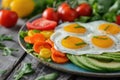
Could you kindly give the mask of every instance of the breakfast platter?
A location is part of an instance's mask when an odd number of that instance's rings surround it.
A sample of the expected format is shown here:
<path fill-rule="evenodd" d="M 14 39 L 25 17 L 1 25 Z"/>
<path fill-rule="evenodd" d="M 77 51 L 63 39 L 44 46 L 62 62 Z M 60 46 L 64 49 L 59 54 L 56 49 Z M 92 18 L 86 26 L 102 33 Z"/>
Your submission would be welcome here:
<path fill-rule="evenodd" d="M 42 63 L 52 68 L 62 71 L 78 75 L 90 76 L 101 77 L 116 77 L 120 76 L 120 70 L 119 55 L 120 55 L 118 51 L 120 51 L 118 47 L 119 47 L 119 41 L 117 41 L 117 37 L 109 35 L 109 38 L 105 36 L 105 33 L 106 32 L 100 32 L 95 30 L 95 28 L 98 29 L 94 26 L 99 26 L 100 24 L 104 24 L 106 27 L 105 23 L 110 25 L 112 23 L 109 23 L 105 21 L 93 21 L 95 22 L 85 23 L 87 24 L 77 22 L 73 23 L 66 22 L 57 26 L 54 30 L 54 32 L 51 36 L 50 39 L 54 42 L 55 48 L 55 49 L 59 50 L 64 53 L 68 53 L 66 55 L 69 60 L 69 62 L 66 58 L 64 61 L 66 61 L 65 63 L 57 61 L 56 62 L 53 58 L 52 61 L 49 57 L 47 60 L 42 58 L 46 58 L 41 55 L 41 57 L 37 55 L 34 49 L 33 50 L 29 47 L 24 38 L 21 37 L 21 32 L 27 32 L 28 34 L 28 29 L 26 24 L 23 25 L 19 32 L 19 36 L 18 39 L 21 46 L 26 52 L 38 60 Z M 71 35 L 69 30 L 69 29 L 71 28 L 67 29 L 67 27 L 63 29 L 61 26 L 65 26 L 71 24 L 73 24 L 74 26 L 74 23 L 77 28 L 79 27 L 82 29 L 87 29 L 86 31 L 88 31 L 84 34 L 79 34 L 77 33 L 77 35 L 72 33 Z M 72 37 L 79 37 L 82 42 L 82 46 L 75 46 L 76 49 L 75 50 L 73 49 L 72 48 L 75 48 L 72 46 L 71 45 L 75 44 L 74 41 L 70 42 L 65 41 L 65 44 L 64 43 L 60 44 L 59 42 L 60 42 L 59 40 L 72 38 L 70 37 L 74 38 Z M 103 45 L 95 45 L 96 43 L 91 47 L 89 39 L 91 39 L 92 37 L 90 36 L 94 36 L 93 38 L 103 40 L 108 41 L 106 42 L 100 42 L 99 41 L 97 42 Z M 27 21 L 31 23 L 32 22 L 35 20 L 39 19 L 41 16 L 42 15 L 38 15 Z M 100 34 L 100 36 L 103 34 L 104 34 L 104 36 L 102 37 L 99 37 L 95 35 Z M 108 49 L 106 50 L 102 48 L 99 49 L 98 47 L 105 47 Z M 94 29 L 88 29 L 89 28 L 90 25 Z M 77 40 L 75 42 L 79 41 L 79 39 L 78 38 L 73 40 Z M 117 26 L 119 26 L 115 24 L 115 25 L 117 28 L 116 30 L 119 30 Z M 76 23 L 80 25 L 80 26 L 76 26 Z M 66 43 L 70 43 L 69 44 L 67 47 L 66 44 Z M 108 53 L 109 51 L 111 55 L 108 55 L 107 51 Z M 96 57 L 96 55 L 100 55 L 100 57 Z M 64 33 L 66 29 L 67 30 L 68 30 L 66 33 Z M 95 32 L 93 35 L 92 30 Z M 66 45 L 64 46 L 63 46 L 64 48 L 61 47 L 62 45 Z M 89 55 L 84 54 L 86 53 L 89 53 Z M 85 35 L 90 35 L 85 37 L 84 37 Z M 113 31 L 113 33 L 116 32 L 118 31 Z M 63 36 L 59 36 L 62 34 L 63 34 Z M 77 60 L 79 62 L 76 62 L 76 58 Z M 82 64 L 85 62 L 87 64 Z M 95 46 L 98 46 L 96 49 Z M 88 49 L 91 48 L 92 48 L 92 50 Z M 90 53 L 94 53 L 95 54 L 90 54 Z M 101 53 L 102 53 L 104 54 L 102 56 Z M 79 56 L 79 55 L 83 55 L 84 56 Z M 83 44 L 83 40 L 85 41 Z M 106 52 L 107 53 L 103 53 L 104 52 L 102 51 Z M 81 31 L 84 32 L 85 30 Z M 90 47 L 86 47 L 89 46 L 90 44 Z M 99 60 L 102 59 L 103 61 Z M 101 30 L 103 29 L 101 28 L 100 28 Z M 72 49 L 72 50 L 69 49 L 71 48 Z M 80 49 L 81 47 L 81 50 L 78 50 Z M 113 55 L 113 57 L 110 56 Z M 79 32 L 78 30 L 76 31 Z M 24 35 L 26 36 L 25 33 Z M 85 38 L 88 37 L 87 39 Z M 104 45 L 105 43 L 105 46 L 103 46 Z M 66 50 L 61 50 L 64 49 Z M 78 63 L 80 63 L 81 61 L 81 64 Z M 104 27 L 103 25 L 102 27 Z M 90 34 L 91 32 L 92 34 Z M 118 36 L 119 34 L 116 36 Z M 93 41 L 92 43 L 94 43 Z M 77 49 L 78 47 L 79 49 Z M 70 52 L 71 50 L 72 52 Z M 107 54 L 107 58 L 106 56 Z M 86 28 L 83 28 L 84 27 Z M 74 33 L 74 30 L 73 31 Z M 23 36 L 23 33 L 22 34 Z M 58 38 L 60 39 L 57 39 Z M 70 47 L 69 46 L 70 44 Z M 108 47 L 110 48 L 107 48 Z M 79 61 L 80 59 L 80 62 Z M 91 65 L 88 65 L 89 64 Z"/>

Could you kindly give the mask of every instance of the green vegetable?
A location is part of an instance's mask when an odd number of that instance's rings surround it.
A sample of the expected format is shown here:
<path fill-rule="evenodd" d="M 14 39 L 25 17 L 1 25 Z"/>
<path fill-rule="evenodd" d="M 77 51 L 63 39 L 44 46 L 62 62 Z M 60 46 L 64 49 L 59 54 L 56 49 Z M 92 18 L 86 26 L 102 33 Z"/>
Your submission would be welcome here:
<path fill-rule="evenodd" d="M 14 77 L 15 79 L 13 80 L 20 80 L 24 75 L 34 73 L 34 69 L 33 71 L 31 63 L 26 63 L 24 64 L 22 69 L 18 71 Z"/>
<path fill-rule="evenodd" d="M 0 70 L 0 74 L 5 74 L 7 71 L 8 70 Z"/>
<path fill-rule="evenodd" d="M 77 21 L 84 22 L 84 23 L 88 21 L 90 18 L 91 17 L 85 16 L 81 16 L 81 17 L 76 19 L 75 21 Z"/>
<path fill-rule="evenodd" d="M 116 2 L 109 8 L 109 12 L 113 12 L 116 13 L 120 8 L 120 0 L 116 0 Z"/>
<path fill-rule="evenodd" d="M 2 42 L 5 41 L 13 41 L 12 37 L 4 35 L 3 33 L 1 36 L 0 34 L 0 50 L 3 51 L 3 55 L 6 56 L 11 55 L 13 51 L 19 51 L 16 49 L 10 48 L 3 44 Z"/>
<path fill-rule="evenodd" d="M 108 12 L 108 11 L 110 7 L 114 2 L 114 0 L 108 0 L 110 1 L 106 0 L 98 0 L 98 13 L 101 13 L 99 14 L 103 13 L 103 14 Z"/>
<path fill-rule="evenodd" d="M 51 74 L 44 75 L 37 78 L 34 80 L 56 80 L 59 75 L 57 74 L 59 73 L 49 73 Z"/>
<path fill-rule="evenodd" d="M 116 21 L 116 13 L 112 12 L 109 12 L 103 15 L 103 19 L 109 22 L 113 22 Z"/>
<path fill-rule="evenodd" d="M 19 35 L 20 35 L 21 38 L 24 38 L 26 35 L 27 37 L 28 31 L 20 31 Z"/>
<path fill-rule="evenodd" d="M 1 34 L 3 35 L 0 35 L 0 42 L 3 41 L 13 41 L 12 37 L 10 36 L 6 36 L 5 34 Z"/>

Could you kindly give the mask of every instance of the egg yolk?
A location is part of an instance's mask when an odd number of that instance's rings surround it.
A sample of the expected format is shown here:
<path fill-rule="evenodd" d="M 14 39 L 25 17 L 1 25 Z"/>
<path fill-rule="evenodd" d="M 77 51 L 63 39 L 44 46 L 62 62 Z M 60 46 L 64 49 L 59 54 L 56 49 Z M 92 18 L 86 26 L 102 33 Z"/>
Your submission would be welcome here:
<path fill-rule="evenodd" d="M 106 32 L 106 33 L 114 35 L 119 33 L 120 31 L 120 27 L 114 24 L 106 23 L 105 24 L 101 24 L 98 29 Z"/>
<path fill-rule="evenodd" d="M 65 37 L 64 40 L 63 38 L 61 42 L 62 46 L 63 46 L 70 49 L 77 49 L 85 47 L 87 44 L 81 39 L 77 37 L 69 36 Z"/>
<path fill-rule="evenodd" d="M 70 24 L 64 27 L 64 30 L 68 32 L 77 33 L 84 34 L 86 32 L 86 28 L 76 23 L 72 23 L 74 24 Z"/>
<path fill-rule="evenodd" d="M 92 40 L 91 40 L 94 45 L 101 48 L 108 48 L 112 46 L 113 46 L 114 42 L 110 37 L 103 35 L 99 36 L 93 36 Z"/>

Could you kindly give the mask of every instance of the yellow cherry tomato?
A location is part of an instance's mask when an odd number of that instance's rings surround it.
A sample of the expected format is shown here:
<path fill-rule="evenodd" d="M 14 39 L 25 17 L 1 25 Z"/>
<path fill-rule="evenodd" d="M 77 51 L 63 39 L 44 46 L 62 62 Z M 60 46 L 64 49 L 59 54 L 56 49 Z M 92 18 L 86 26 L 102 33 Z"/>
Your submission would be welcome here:
<path fill-rule="evenodd" d="M 37 33 L 40 33 L 40 30 L 29 30 L 28 32 L 28 36 L 32 36 Z"/>
<path fill-rule="evenodd" d="M 2 0 L 2 8 L 10 8 L 10 5 L 13 0 Z"/>
<path fill-rule="evenodd" d="M 13 0 L 10 6 L 12 11 L 15 11 L 18 15 L 20 17 L 25 17 L 29 15 L 31 12 L 32 14 L 32 10 L 33 11 L 35 6 L 35 2 L 32 0 Z"/>
<path fill-rule="evenodd" d="M 53 30 L 49 30 L 51 31 L 41 31 L 40 33 L 44 35 L 46 39 L 51 38 L 49 37 L 53 34 Z"/>
<path fill-rule="evenodd" d="M 51 56 L 51 50 L 47 48 L 42 48 L 40 51 L 39 55 L 41 56 L 39 57 L 46 58 L 50 58 Z"/>

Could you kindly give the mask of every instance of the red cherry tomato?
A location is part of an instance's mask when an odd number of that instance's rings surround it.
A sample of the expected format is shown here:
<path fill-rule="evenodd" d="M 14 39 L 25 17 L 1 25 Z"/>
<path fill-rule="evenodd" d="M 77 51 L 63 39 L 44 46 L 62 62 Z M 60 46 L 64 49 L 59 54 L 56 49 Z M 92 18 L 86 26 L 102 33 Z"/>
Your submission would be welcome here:
<path fill-rule="evenodd" d="M 51 8 L 47 8 L 47 10 L 46 8 L 42 15 L 42 17 L 48 19 L 48 20 L 52 20 L 58 22 L 59 20 L 58 13 L 53 10 L 55 9 Z"/>
<path fill-rule="evenodd" d="M 75 18 L 77 18 L 77 12 L 73 9 L 71 8 L 69 4 L 65 3 L 62 3 L 58 8 L 57 13 L 58 11 L 59 16 L 62 21 L 71 21 L 69 22 L 74 21 Z"/>
<path fill-rule="evenodd" d="M 86 3 L 84 3 L 80 4 L 76 9 L 76 13 L 77 12 L 79 16 L 90 16 L 92 13 L 92 9 L 90 5 Z"/>
<path fill-rule="evenodd" d="M 58 11 L 57 9 L 58 14 L 61 14 L 62 10 L 67 7 L 70 8 L 70 6 L 66 3 L 65 2 L 61 4 L 58 8 Z"/>
<path fill-rule="evenodd" d="M 37 19 L 30 23 L 31 22 L 27 22 L 26 25 L 29 30 L 31 29 L 42 30 L 50 30 L 54 29 L 57 25 L 57 22 L 45 19 L 46 18 L 40 18 L 38 19 Z"/>
<path fill-rule="evenodd" d="M 18 19 L 18 16 L 16 12 L 8 10 L 0 10 L 0 25 L 5 26 L 3 27 L 9 28 L 15 26 L 16 23 Z"/>
<path fill-rule="evenodd" d="M 116 23 L 120 25 L 120 15 L 119 15 L 117 16 L 116 17 Z"/>
<path fill-rule="evenodd" d="M 77 12 L 73 9 L 71 8 L 66 7 L 66 8 L 63 9 L 61 13 L 61 17 L 62 21 L 70 21 L 70 22 L 75 20 L 78 16 Z"/>

